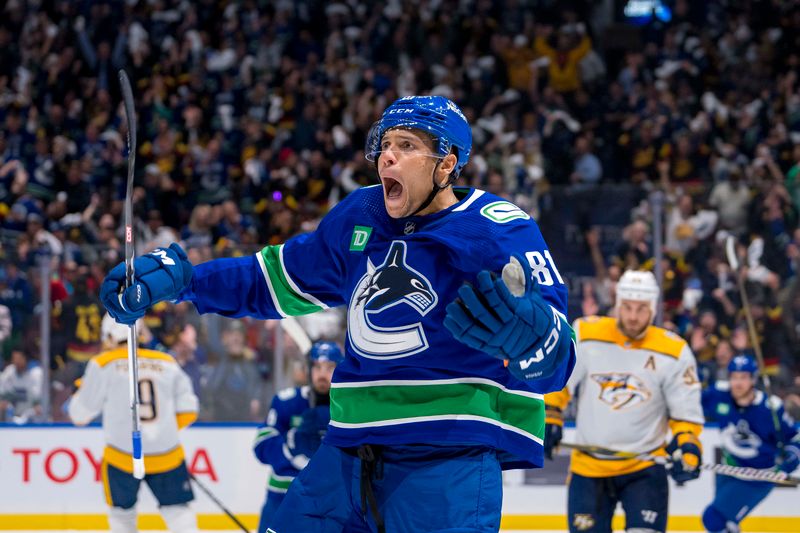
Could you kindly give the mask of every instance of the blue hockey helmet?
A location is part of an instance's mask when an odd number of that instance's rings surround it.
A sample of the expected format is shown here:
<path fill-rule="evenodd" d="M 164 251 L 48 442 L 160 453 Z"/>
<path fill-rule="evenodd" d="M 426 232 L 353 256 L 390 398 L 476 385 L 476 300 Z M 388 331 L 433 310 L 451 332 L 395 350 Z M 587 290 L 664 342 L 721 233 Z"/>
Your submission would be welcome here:
<path fill-rule="evenodd" d="M 321 341 L 313 344 L 309 352 L 308 356 L 311 363 L 319 361 L 329 361 L 338 364 L 344 361 L 344 355 L 339 347 L 336 343 L 328 341 Z"/>
<path fill-rule="evenodd" d="M 472 131 L 464 114 L 454 102 L 442 96 L 404 96 L 392 103 L 383 113 L 380 119 L 370 128 L 365 145 L 365 157 L 371 161 L 376 161 L 381 151 L 381 141 L 385 133 L 392 128 L 409 128 L 424 131 L 433 138 L 437 155 L 443 158 L 455 150 L 457 161 L 452 177 L 456 179 L 468 161 L 472 146 Z"/>
<path fill-rule="evenodd" d="M 757 362 L 751 357 L 745 354 L 741 354 L 734 357 L 730 362 L 728 366 L 728 373 L 737 372 L 746 372 L 751 374 L 754 378 L 758 375 L 759 369 Z"/>

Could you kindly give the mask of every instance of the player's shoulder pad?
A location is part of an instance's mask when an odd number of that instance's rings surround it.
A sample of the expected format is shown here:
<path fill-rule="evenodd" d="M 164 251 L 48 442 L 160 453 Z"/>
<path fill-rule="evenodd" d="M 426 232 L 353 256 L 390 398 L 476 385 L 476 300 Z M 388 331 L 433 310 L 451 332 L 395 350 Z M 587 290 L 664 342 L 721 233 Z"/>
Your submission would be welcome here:
<path fill-rule="evenodd" d="M 617 342 L 619 335 L 616 325 L 616 319 L 609 317 L 593 315 L 576 319 L 574 325 L 577 341 L 584 341 Z"/>
<path fill-rule="evenodd" d="M 298 387 L 289 387 L 279 391 L 276 395 L 279 400 L 285 402 L 290 400 L 294 398 L 298 395 Z"/>
<path fill-rule="evenodd" d="M 713 389 L 720 392 L 729 392 L 730 390 L 730 383 L 727 381 L 721 380 L 719 380 L 714 383 Z"/>
<path fill-rule="evenodd" d="M 767 406 L 771 409 L 777 410 L 783 408 L 783 404 L 782 399 L 775 395 L 770 395 L 766 402 Z"/>
<path fill-rule="evenodd" d="M 476 215 L 484 218 L 492 223 L 503 225 L 517 221 L 527 221 L 531 219 L 530 215 L 518 206 L 496 195 L 478 189 L 474 189 L 471 195 L 467 198 L 461 206 L 456 207 L 454 211 L 461 210 L 467 210 L 474 211 Z"/>
<path fill-rule="evenodd" d="M 90 362 L 96 364 L 100 368 L 102 368 L 114 361 L 121 359 L 127 359 L 128 356 L 127 351 L 123 346 L 123 348 L 119 348 L 100 353 L 91 359 Z"/>
<path fill-rule="evenodd" d="M 687 342 L 681 337 L 670 331 L 660 327 L 651 325 L 641 343 L 640 348 L 672 357 L 676 359 L 680 358 L 684 348 L 688 346 Z"/>

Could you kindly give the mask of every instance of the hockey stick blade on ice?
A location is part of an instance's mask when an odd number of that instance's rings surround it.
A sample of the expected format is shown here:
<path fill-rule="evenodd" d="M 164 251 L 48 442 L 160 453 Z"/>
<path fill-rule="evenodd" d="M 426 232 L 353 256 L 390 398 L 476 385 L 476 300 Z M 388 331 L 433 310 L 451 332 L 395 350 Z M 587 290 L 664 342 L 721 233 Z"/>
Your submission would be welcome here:
<path fill-rule="evenodd" d="M 125 288 L 132 286 L 134 282 L 134 263 L 133 216 L 132 211 L 135 158 L 137 150 L 137 128 L 133 95 L 129 78 L 124 70 L 119 70 L 118 75 L 122 93 L 127 125 L 128 166 L 126 192 L 124 207 L 125 241 Z M 139 414 L 138 367 L 137 333 L 135 323 L 129 327 L 128 336 L 128 359 L 130 402 L 132 425 L 133 474 L 136 479 L 144 479 L 145 471 L 141 438 L 141 422 Z"/>

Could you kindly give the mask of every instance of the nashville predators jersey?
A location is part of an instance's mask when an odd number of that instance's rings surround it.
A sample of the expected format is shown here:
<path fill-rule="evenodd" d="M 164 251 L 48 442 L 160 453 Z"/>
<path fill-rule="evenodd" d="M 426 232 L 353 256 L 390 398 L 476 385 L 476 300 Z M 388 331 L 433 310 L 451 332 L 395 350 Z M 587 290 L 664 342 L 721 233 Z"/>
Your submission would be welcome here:
<path fill-rule="evenodd" d="M 667 330 L 650 325 L 641 339 L 630 339 L 619 330 L 614 317 L 585 317 L 574 322 L 577 341 L 577 360 L 575 369 L 563 391 L 546 395 L 548 407 L 563 410 L 577 390 L 576 443 L 627 452 L 662 454 L 668 432 L 688 432 L 699 435 L 704 421 L 701 403 L 701 385 L 698 381 L 694 356 L 685 341 Z M 598 477 L 627 474 L 651 466 L 652 462 L 630 459 L 601 458 L 574 450 L 570 470 L 583 476 Z"/>
<path fill-rule="evenodd" d="M 150 474 L 168 471 L 180 465 L 184 458 L 184 453 L 179 441 L 178 430 L 192 423 L 197 417 L 198 399 L 194 392 L 190 379 L 171 356 L 157 351 L 138 349 L 138 367 L 142 445 L 146 472 Z M 89 361 L 78 390 L 71 399 L 68 409 L 70 417 L 75 424 L 86 425 L 101 413 L 106 446 L 103 457 L 107 463 L 127 472 L 132 472 L 132 424 L 129 395 L 127 349 L 123 347 L 100 354 Z"/>

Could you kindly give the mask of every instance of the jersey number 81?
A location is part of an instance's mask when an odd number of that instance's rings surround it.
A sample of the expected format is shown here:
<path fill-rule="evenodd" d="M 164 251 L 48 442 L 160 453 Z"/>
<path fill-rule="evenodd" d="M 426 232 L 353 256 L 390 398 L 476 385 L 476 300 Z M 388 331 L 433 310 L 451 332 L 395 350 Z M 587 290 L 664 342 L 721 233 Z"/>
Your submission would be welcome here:
<path fill-rule="evenodd" d="M 563 280 L 555 265 L 549 250 L 543 252 L 535 251 L 526 252 L 525 254 L 531 268 L 533 277 L 538 284 L 548 286 L 553 284 L 553 273 L 559 283 L 563 285 Z"/>

